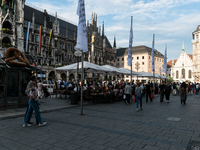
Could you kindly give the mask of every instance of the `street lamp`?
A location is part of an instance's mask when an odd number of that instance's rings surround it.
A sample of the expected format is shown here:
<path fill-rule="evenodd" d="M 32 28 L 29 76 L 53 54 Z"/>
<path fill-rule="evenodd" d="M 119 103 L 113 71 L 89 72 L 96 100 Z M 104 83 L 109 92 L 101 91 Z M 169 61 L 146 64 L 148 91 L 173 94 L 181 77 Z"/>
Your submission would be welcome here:
<path fill-rule="evenodd" d="M 137 83 L 138 81 L 138 70 L 140 69 L 139 65 L 140 67 L 140 63 L 138 62 L 134 65 L 136 66 L 135 69 L 137 69 Z"/>

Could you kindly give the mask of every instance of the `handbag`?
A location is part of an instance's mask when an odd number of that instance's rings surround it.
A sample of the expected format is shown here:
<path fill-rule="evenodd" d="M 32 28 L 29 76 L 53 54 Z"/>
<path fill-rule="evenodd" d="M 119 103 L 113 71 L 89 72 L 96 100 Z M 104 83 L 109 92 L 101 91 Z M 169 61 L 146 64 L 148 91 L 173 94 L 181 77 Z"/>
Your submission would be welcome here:
<path fill-rule="evenodd" d="M 134 97 L 134 102 L 136 102 L 136 98 L 137 94 L 135 92 Z"/>
<path fill-rule="evenodd" d="M 126 95 L 123 95 L 123 99 L 126 99 Z"/>
<path fill-rule="evenodd" d="M 154 99 L 154 96 L 151 92 L 151 99 Z"/>

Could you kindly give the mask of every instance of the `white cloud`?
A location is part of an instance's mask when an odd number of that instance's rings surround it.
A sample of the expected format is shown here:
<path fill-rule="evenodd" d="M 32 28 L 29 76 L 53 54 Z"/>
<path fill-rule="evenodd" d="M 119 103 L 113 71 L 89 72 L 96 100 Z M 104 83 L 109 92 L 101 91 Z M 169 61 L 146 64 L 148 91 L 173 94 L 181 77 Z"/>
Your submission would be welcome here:
<path fill-rule="evenodd" d="M 113 43 L 114 35 L 116 35 L 117 39 L 117 46 L 123 47 L 127 47 L 129 38 L 130 22 L 130 16 L 134 16 L 134 22 L 133 26 L 134 32 L 134 40 L 133 45 L 145 45 L 151 47 L 152 39 L 152 34 L 156 34 L 156 47 L 159 51 L 164 52 L 164 44 L 168 43 L 169 51 L 169 58 L 173 56 L 176 58 L 180 54 L 182 41 L 185 41 L 186 52 L 187 51 L 191 54 L 191 45 L 192 33 L 200 23 L 199 19 L 200 17 L 200 10 L 194 9 L 188 9 L 186 5 L 197 5 L 200 1 L 200 0 L 157 0 L 147 1 L 139 0 L 135 1 L 131 0 L 85 0 L 87 20 L 91 20 L 91 13 L 94 12 L 98 15 L 98 26 L 101 25 L 102 21 L 105 20 L 105 33 L 110 41 L 110 43 Z M 41 1 L 32 0 L 32 3 L 42 8 L 44 8 L 49 12 L 58 12 L 58 16 L 61 16 L 77 24 L 78 20 L 76 13 L 77 6 L 78 0 L 54 1 L 41 0 Z"/>

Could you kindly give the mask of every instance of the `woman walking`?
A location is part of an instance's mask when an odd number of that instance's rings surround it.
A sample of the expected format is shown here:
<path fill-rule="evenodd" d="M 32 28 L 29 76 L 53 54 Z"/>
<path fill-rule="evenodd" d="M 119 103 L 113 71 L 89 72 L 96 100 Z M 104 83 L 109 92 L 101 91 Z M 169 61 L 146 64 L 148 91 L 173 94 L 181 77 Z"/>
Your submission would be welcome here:
<path fill-rule="evenodd" d="M 166 85 L 164 90 L 166 99 L 166 102 L 169 103 L 170 96 L 171 90 L 172 90 L 170 85 L 169 84 L 168 82 L 167 85 Z"/>
<path fill-rule="evenodd" d="M 32 125 L 28 124 L 28 117 L 29 119 L 31 114 L 30 111 L 31 110 L 33 109 L 35 111 L 35 115 L 39 123 L 39 126 L 42 126 L 46 124 L 46 122 L 43 122 L 39 109 L 39 108 L 36 101 L 37 97 L 36 90 L 35 91 L 36 84 L 33 80 L 29 85 L 28 91 L 30 96 L 34 98 L 32 99 L 30 99 L 29 102 L 29 107 L 26 115 L 25 118 L 24 122 L 23 127 L 30 126 Z"/>
<path fill-rule="evenodd" d="M 136 111 L 139 111 L 138 106 L 139 100 L 140 102 L 140 110 L 144 109 L 142 107 L 142 90 L 141 83 L 138 83 L 135 91 L 137 95 L 136 96 Z"/>
<path fill-rule="evenodd" d="M 180 92 L 180 97 L 181 105 L 183 102 L 185 106 L 186 103 L 186 100 L 188 92 L 186 83 L 184 81 L 181 85 Z"/>

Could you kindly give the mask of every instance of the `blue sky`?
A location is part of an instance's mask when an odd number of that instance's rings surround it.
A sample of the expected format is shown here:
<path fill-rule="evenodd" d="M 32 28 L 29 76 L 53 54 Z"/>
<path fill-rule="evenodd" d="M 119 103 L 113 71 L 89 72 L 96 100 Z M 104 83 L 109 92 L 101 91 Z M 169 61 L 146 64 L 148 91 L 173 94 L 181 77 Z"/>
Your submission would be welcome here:
<path fill-rule="evenodd" d="M 192 54 L 192 46 L 191 42 L 192 38 L 192 32 L 196 30 L 197 26 L 200 25 L 200 0 L 85 0 L 86 12 L 86 19 L 91 21 L 91 16 L 92 12 L 96 13 L 98 17 L 98 26 L 102 26 L 103 20 L 105 24 L 105 33 L 109 40 L 112 45 L 113 45 L 114 36 L 116 36 L 117 43 L 117 47 L 128 47 L 129 43 L 129 34 L 130 28 L 131 16 L 133 16 L 133 31 L 134 37 L 133 42 L 133 46 L 145 45 L 151 47 L 152 45 L 153 34 L 155 34 L 155 48 L 163 54 L 164 54 L 165 44 L 167 44 L 168 50 L 167 54 L 168 56 L 168 61 L 172 59 L 177 59 L 182 51 L 182 43 L 184 42 L 185 46 L 185 50 L 188 54 Z M 53 13 L 57 12 L 60 17 L 64 18 L 73 22 L 77 25 L 78 19 L 76 12 L 78 0 L 50 0 L 26 0 L 26 3 L 30 3 L 42 9 L 46 9 L 48 13 L 49 12 Z"/>

